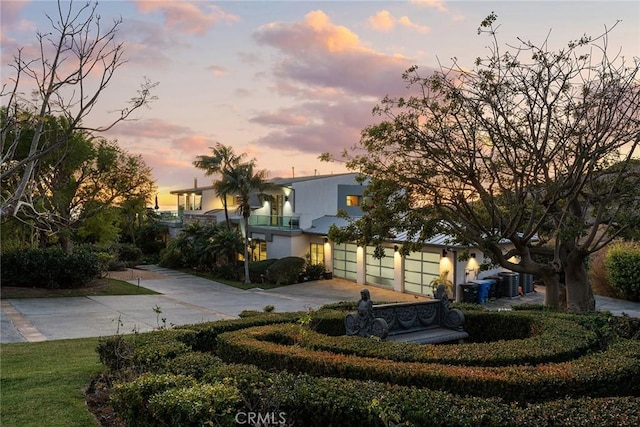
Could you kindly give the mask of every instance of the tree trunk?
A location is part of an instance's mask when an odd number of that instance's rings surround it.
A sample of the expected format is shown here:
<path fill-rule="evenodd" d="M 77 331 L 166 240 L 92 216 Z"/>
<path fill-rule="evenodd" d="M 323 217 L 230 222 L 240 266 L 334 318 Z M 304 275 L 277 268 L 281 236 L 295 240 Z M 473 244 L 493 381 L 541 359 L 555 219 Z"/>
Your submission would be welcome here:
<path fill-rule="evenodd" d="M 249 260 L 248 249 L 249 243 L 248 234 L 249 220 L 248 216 L 244 216 L 245 233 L 244 244 L 244 264 L 245 284 L 250 284 L 251 282 L 249 271 Z"/>
<path fill-rule="evenodd" d="M 545 285 L 545 294 L 544 305 L 554 308 L 561 308 L 560 299 L 561 285 L 559 281 L 559 274 L 550 274 L 542 277 L 543 281 Z"/>
<path fill-rule="evenodd" d="M 564 264 L 564 268 L 566 284 L 567 310 L 573 313 L 581 313 L 595 310 L 595 302 L 588 278 L 588 274 L 585 265 L 586 256 L 581 255 L 576 251 L 572 251 Z"/>

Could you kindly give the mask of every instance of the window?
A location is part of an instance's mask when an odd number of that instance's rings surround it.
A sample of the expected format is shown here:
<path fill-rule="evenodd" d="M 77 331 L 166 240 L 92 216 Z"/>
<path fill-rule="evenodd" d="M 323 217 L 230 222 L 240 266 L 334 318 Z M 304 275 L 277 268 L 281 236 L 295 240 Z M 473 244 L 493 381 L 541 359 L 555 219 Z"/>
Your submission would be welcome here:
<path fill-rule="evenodd" d="M 267 246 L 266 241 L 252 240 L 250 247 L 250 257 L 251 261 L 261 261 L 267 259 Z"/>
<path fill-rule="evenodd" d="M 310 246 L 310 264 L 320 264 L 320 263 L 324 264 L 324 245 L 319 243 L 311 243 Z"/>
<path fill-rule="evenodd" d="M 346 205 L 349 206 L 360 206 L 361 202 L 361 196 L 359 195 L 347 195 L 346 198 Z"/>

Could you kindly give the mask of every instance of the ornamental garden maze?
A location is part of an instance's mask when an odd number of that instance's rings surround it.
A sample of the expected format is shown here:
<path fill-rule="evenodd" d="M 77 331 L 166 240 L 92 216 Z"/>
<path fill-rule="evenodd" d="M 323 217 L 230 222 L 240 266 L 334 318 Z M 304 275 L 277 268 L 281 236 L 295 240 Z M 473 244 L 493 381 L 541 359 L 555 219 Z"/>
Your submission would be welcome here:
<path fill-rule="evenodd" d="M 239 319 L 191 325 L 143 334 L 110 336 L 102 339 L 97 350 L 108 371 L 111 404 L 122 421 L 130 426 L 165 425 L 256 425 L 332 426 L 451 425 L 469 426 L 488 425 L 545 426 L 550 425 L 599 425 L 640 426 L 640 320 L 603 314 L 573 315 L 543 310 L 538 305 L 507 312 L 496 312 L 460 305 L 468 338 L 462 343 L 434 345 L 384 341 L 376 337 L 345 336 L 345 316 L 357 308 L 354 303 L 342 303 L 300 313 L 250 313 Z"/>

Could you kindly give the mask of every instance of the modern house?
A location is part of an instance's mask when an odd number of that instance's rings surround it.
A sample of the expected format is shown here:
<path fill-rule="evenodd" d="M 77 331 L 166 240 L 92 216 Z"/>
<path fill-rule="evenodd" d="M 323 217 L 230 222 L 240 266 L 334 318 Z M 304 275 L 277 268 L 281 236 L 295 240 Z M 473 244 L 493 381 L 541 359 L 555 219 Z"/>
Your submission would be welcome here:
<path fill-rule="evenodd" d="M 403 242 L 403 235 L 399 235 L 385 244 L 385 256 L 381 259 L 374 256 L 374 246 L 360 247 L 355 244 L 338 244 L 328 240 L 328 232 L 331 225 L 343 226 L 347 224 L 346 219 L 336 216 L 339 210 L 346 211 L 352 217 L 362 216 L 361 206 L 365 186 L 356 180 L 357 173 L 340 174 L 271 179 L 276 187 L 262 203 L 256 198 L 251 204 L 253 209 L 249 220 L 250 254 L 252 261 L 289 256 L 303 257 L 313 264 L 324 263 L 327 269 L 336 277 L 348 279 L 357 283 L 391 288 L 397 291 L 423 295 L 432 295 L 431 281 L 446 271 L 450 280 L 457 285 L 479 277 L 479 266 L 484 260 L 481 252 L 471 248 L 453 245 L 445 235 L 435 236 L 419 251 L 402 258 L 397 250 Z M 200 187 L 194 181 L 194 187 L 170 192 L 178 197 L 178 210 L 184 224 L 198 221 L 204 224 L 225 222 L 225 216 L 222 201 L 212 186 Z M 239 203 L 230 195 L 227 202 L 230 221 L 242 228 L 241 217 L 237 210 Z M 468 251 L 470 255 L 467 260 L 462 261 L 457 258 L 463 251 Z M 482 277 L 493 272 L 483 272 Z"/>

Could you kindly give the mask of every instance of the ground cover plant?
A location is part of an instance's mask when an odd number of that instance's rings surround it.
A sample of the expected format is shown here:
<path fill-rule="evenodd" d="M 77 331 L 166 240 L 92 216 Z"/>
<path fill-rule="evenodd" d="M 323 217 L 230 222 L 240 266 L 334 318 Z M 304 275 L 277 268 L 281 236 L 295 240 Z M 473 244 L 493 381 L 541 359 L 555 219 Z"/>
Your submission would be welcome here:
<path fill-rule="evenodd" d="M 32 343 L 16 343 L 0 345 L 0 363 L 2 375 L 0 381 L 0 408 L 0 426 L 51 426 L 55 425 L 84 427 L 98 425 L 91 413 L 87 411 L 83 389 L 88 384 L 87 380 L 103 369 L 95 352 L 95 348 L 98 342 L 97 338 L 75 340 L 61 340 Z"/>
<path fill-rule="evenodd" d="M 575 425 L 596 424 L 637 425 L 640 421 L 640 385 L 628 380 L 640 376 L 639 323 L 601 313 L 578 316 L 540 310 L 522 310 L 511 312 L 488 312 L 473 309 L 465 312 L 472 340 L 468 344 L 439 346 L 387 343 L 360 337 L 344 337 L 344 312 L 338 304 L 327 309 L 302 313 L 260 313 L 239 319 L 187 326 L 132 336 L 104 337 L 97 348 L 102 362 L 109 368 L 105 379 L 110 387 L 111 403 L 125 425 L 168 425 L 179 421 L 180 425 L 235 425 L 238 414 L 258 413 L 274 421 L 285 419 L 288 425 L 463 425 Z"/>

